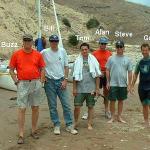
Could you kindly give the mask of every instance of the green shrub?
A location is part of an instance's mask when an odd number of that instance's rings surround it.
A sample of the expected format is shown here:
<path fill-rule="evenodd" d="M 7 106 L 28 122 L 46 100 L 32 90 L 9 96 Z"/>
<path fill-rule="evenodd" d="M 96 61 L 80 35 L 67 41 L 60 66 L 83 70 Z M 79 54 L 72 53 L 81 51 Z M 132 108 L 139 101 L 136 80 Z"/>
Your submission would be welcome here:
<path fill-rule="evenodd" d="M 90 29 L 98 27 L 100 25 L 99 21 L 95 18 L 91 18 L 86 24 L 87 29 Z"/>
<path fill-rule="evenodd" d="M 63 18 L 62 20 L 63 24 L 70 28 L 71 28 L 71 25 L 68 19 L 67 18 Z"/>
<path fill-rule="evenodd" d="M 79 41 L 78 41 L 76 36 L 72 34 L 72 36 L 71 34 L 68 38 L 68 43 L 72 45 L 73 46 L 74 46 L 78 45 Z"/>

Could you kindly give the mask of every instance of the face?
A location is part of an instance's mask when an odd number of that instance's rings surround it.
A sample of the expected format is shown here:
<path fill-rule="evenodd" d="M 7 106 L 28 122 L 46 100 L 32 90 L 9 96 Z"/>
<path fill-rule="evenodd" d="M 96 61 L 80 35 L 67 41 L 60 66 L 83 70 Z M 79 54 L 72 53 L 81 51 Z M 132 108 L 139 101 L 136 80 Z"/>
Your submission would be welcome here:
<path fill-rule="evenodd" d="M 149 57 L 149 55 L 150 51 L 148 47 L 142 47 L 141 51 L 144 58 L 145 57 Z"/>
<path fill-rule="evenodd" d="M 106 49 L 106 45 L 108 44 L 104 43 L 100 43 L 100 48 L 101 50 L 105 50 Z"/>
<path fill-rule="evenodd" d="M 58 43 L 60 42 L 56 41 L 50 41 L 50 47 L 53 49 L 57 49 L 58 47 Z"/>
<path fill-rule="evenodd" d="M 27 40 L 23 40 L 23 45 L 24 49 L 29 50 L 32 48 L 33 42 L 34 41 Z"/>
<path fill-rule="evenodd" d="M 81 49 L 81 53 L 83 57 L 87 57 L 88 55 L 89 50 L 87 46 L 82 46 Z"/>
<path fill-rule="evenodd" d="M 124 47 L 122 46 L 117 46 L 116 48 L 118 56 L 119 55 L 123 55 L 124 51 Z"/>

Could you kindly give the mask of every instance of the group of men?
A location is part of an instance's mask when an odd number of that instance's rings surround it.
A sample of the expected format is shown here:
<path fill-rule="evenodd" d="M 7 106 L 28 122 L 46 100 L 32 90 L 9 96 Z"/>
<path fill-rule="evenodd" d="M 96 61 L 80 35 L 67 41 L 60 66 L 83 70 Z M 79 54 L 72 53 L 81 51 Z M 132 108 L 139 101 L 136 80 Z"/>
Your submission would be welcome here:
<path fill-rule="evenodd" d="M 54 125 L 54 134 L 58 135 L 61 133 L 59 116 L 57 109 L 57 98 L 58 96 L 62 105 L 64 118 L 66 125 L 66 131 L 67 131 L 74 135 L 78 133 L 78 121 L 80 113 L 80 109 L 86 99 L 86 105 L 88 108 L 88 121 L 87 126 L 88 130 L 93 130 L 93 125 L 92 121 L 93 117 L 93 108 L 95 104 L 95 96 L 99 96 L 99 88 L 103 88 L 103 92 L 105 108 L 105 116 L 109 119 L 108 123 L 112 123 L 116 120 L 115 115 L 115 103 L 118 99 L 118 112 L 117 119 L 119 122 L 126 123 L 121 116 L 123 108 L 123 102 L 127 97 L 128 91 L 132 92 L 138 75 L 140 71 L 139 95 L 143 106 L 143 111 L 145 123 L 148 127 L 149 124 L 148 119 L 148 110 L 150 106 L 150 60 L 149 54 L 150 48 L 148 44 L 144 44 L 140 47 L 144 58 L 137 64 L 132 81 L 132 64 L 130 59 L 124 55 L 124 42 L 119 40 L 115 43 L 116 51 L 116 55 L 113 55 L 106 47 L 109 41 L 106 37 L 101 37 L 99 40 L 100 48 L 91 54 L 89 44 L 83 42 L 80 46 L 80 54 L 75 60 L 72 72 L 73 79 L 74 111 L 74 124 L 69 99 L 69 94 L 67 87 L 68 75 L 69 71 L 67 54 L 64 48 L 58 47 L 59 42 L 59 38 L 56 34 L 49 37 L 50 47 L 44 50 L 40 53 L 32 48 L 33 42 L 33 37 L 29 34 L 25 34 L 23 37 L 23 48 L 14 52 L 11 58 L 9 66 L 12 78 L 17 87 L 17 102 L 19 107 L 18 112 L 19 135 L 18 144 L 24 144 L 24 128 L 26 107 L 31 105 L 32 111 L 32 128 L 31 135 L 34 139 L 38 139 L 39 137 L 37 133 L 37 125 L 39 113 L 39 106 L 44 98 L 42 87 L 43 83 L 48 102 L 49 110 L 51 119 Z M 110 99 L 110 109 L 109 106 L 109 101 Z M 16 69 L 17 75 L 15 72 Z"/>

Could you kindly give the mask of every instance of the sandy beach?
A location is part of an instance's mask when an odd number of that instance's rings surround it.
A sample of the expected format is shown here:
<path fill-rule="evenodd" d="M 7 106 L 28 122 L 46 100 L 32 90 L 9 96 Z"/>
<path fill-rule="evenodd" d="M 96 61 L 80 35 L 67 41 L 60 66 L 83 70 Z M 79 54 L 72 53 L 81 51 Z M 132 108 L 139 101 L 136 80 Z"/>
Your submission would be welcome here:
<path fill-rule="evenodd" d="M 25 145 L 17 145 L 18 132 L 17 119 L 17 111 L 16 100 L 10 100 L 10 98 L 16 96 L 16 92 L 8 91 L 0 88 L 0 99 L 1 103 L 0 110 L 0 126 L 1 124 L 0 133 L 0 150 L 78 150 L 76 149 L 85 150 L 93 150 L 91 149 L 100 150 L 150 150 L 150 129 L 144 128 L 143 124 L 142 108 L 136 91 L 135 95 L 129 95 L 129 99 L 124 103 L 124 107 L 123 118 L 129 123 L 125 124 L 122 124 L 118 122 L 114 122 L 113 124 L 107 124 L 107 119 L 105 119 L 104 114 L 103 99 L 99 98 L 97 102 L 95 107 L 94 122 L 94 127 L 93 131 L 87 131 L 86 120 L 80 120 L 79 129 L 79 135 L 71 135 L 65 131 L 65 125 L 63 120 L 62 111 L 58 100 L 58 105 L 60 118 L 62 122 L 61 135 L 57 136 L 53 134 L 53 125 L 49 118 L 49 112 L 46 97 L 44 102 L 42 104 L 40 110 L 40 115 L 38 125 L 39 129 L 38 130 L 40 136 L 40 140 L 34 140 L 30 137 L 31 127 L 31 112 L 28 108 L 26 113 L 25 132 Z M 71 95 L 71 100 L 70 98 L 72 108 L 73 110 L 73 96 Z M 72 85 L 73 84 L 69 83 L 69 88 L 71 93 L 72 93 Z M 86 109 L 85 105 L 82 110 L 82 114 Z"/>

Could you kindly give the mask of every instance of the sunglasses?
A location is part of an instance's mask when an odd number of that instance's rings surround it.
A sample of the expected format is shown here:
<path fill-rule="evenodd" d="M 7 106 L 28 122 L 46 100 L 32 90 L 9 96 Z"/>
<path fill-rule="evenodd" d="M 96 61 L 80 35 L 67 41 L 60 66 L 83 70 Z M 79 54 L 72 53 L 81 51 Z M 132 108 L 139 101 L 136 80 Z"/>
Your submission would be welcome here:
<path fill-rule="evenodd" d="M 117 46 L 115 47 L 117 48 L 123 48 L 124 46 L 119 45 Z"/>
<path fill-rule="evenodd" d="M 58 43 L 59 41 L 52 40 L 49 42 L 53 42 Z"/>
<path fill-rule="evenodd" d="M 107 45 L 107 43 L 99 43 L 102 45 Z"/>
<path fill-rule="evenodd" d="M 23 39 L 23 41 L 27 42 L 31 42 L 33 40 L 29 39 Z"/>

